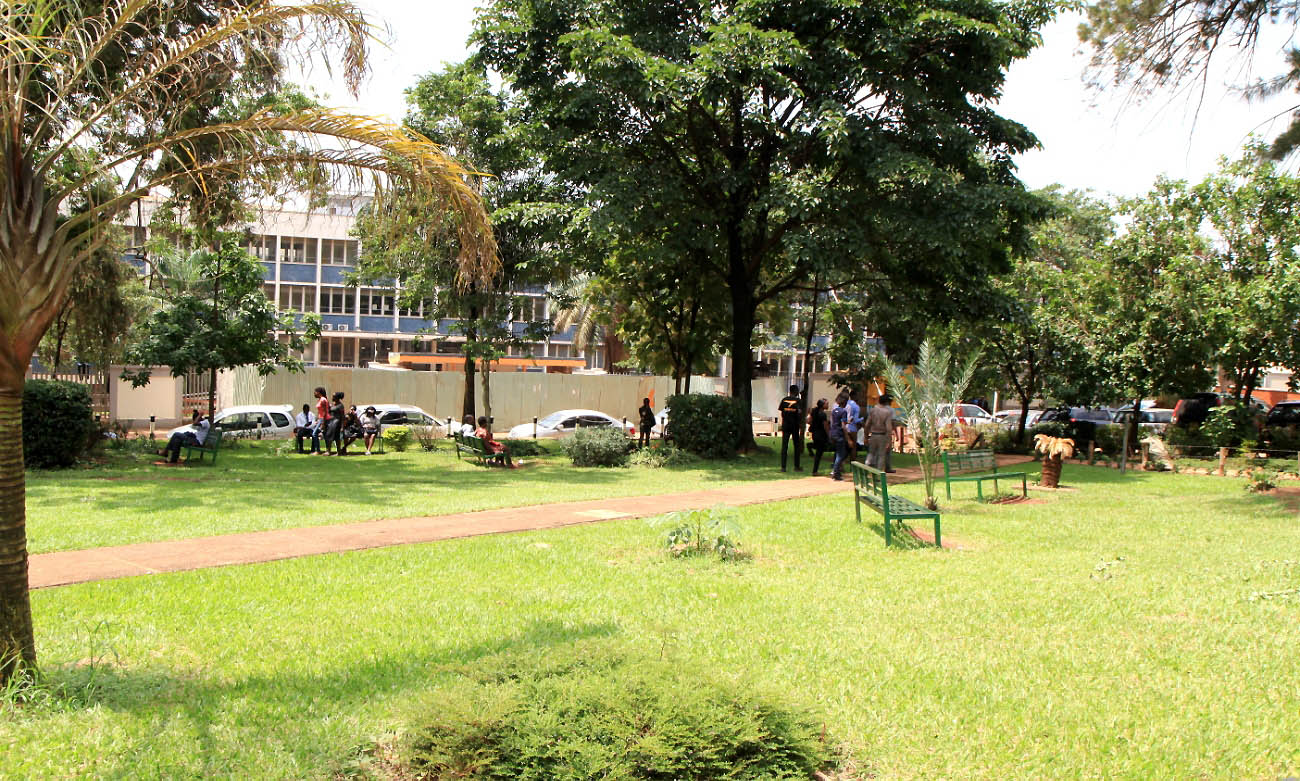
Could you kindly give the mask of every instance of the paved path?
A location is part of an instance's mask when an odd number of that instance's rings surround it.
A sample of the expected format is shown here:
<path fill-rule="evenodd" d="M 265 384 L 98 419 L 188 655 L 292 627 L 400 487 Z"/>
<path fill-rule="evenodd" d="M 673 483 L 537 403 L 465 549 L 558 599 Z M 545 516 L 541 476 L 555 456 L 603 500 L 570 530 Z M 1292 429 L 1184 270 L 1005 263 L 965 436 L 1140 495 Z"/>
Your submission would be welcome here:
<path fill-rule="evenodd" d="M 684 493 L 630 497 L 507 508 L 437 516 L 390 519 L 355 523 L 244 533 L 40 554 L 29 558 L 29 587 L 41 588 L 117 578 L 286 559 L 326 553 L 352 551 L 480 535 L 545 529 L 623 518 L 645 517 L 673 511 L 705 508 L 719 505 L 740 506 L 851 491 L 852 481 L 834 482 L 825 477 L 756 482 Z M 920 468 L 909 468 L 890 477 L 892 484 L 920 479 Z M 1000 463 L 1015 463 L 1029 459 L 1000 459 Z"/>

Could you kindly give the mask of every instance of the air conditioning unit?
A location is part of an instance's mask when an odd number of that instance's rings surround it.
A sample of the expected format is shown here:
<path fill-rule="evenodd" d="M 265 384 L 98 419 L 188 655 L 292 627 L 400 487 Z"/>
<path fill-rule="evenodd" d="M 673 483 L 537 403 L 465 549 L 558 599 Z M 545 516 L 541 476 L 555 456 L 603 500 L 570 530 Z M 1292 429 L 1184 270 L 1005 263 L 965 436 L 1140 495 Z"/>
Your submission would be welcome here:
<path fill-rule="evenodd" d="M 326 323 L 322 325 L 322 330 L 327 331 L 329 331 L 333 330 L 333 325 Z"/>
<path fill-rule="evenodd" d="M 344 324 L 337 325 L 335 330 L 339 331 L 343 331 L 345 332 L 349 330 L 348 326 Z"/>

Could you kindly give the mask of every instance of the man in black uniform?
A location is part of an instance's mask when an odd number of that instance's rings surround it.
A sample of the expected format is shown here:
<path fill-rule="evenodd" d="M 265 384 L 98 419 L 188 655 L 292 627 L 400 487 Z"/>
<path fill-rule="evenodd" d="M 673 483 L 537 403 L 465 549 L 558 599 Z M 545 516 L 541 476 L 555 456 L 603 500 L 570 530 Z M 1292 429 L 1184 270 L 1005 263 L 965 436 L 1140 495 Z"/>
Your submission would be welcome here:
<path fill-rule="evenodd" d="M 802 471 L 800 463 L 801 453 L 803 449 L 802 432 L 804 405 L 797 385 L 790 385 L 789 395 L 781 400 L 779 407 L 782 434 L 781 457 L 781 471 L 786 472 L 787 456 L 787 447 L 793 438 L 794 444 L 794 471 Z"/>

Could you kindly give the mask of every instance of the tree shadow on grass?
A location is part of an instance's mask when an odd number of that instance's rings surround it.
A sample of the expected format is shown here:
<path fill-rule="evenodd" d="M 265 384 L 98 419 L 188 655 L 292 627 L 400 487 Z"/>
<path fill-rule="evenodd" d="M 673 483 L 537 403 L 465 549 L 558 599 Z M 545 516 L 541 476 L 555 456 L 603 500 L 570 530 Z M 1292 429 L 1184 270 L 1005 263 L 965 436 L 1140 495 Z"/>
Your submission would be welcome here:
<path fill-rule="evenodd" d="M 932 540 L 919 536 L 909 524 L 894 521 L 891 532 L 889 549 L 903 551 L 935 548 Z M 868 529 L 878 537 L 883 548 L 885 537 L 884 525 L 882 520 L 867 521 L 864 516 L 862 526 Z"/>
<path fill-rule="evenodd" d="M 44 676 L 50 688 L 67 692 L 76 710 L 108 709 L 152 716 L 161 724 L 183 719 L 194 736 L 199 761 L 206 770 L 238 750 L 238 736 L 230 735 L 229 717 L 242 701 L 252 701 L 267 709 L 282 708 L 288 717 L 301 712 L 344 713 L 381 692 L 419 688 L 438 675 L 455 674 L 455 667 L 507 652 L 538 652 L 591 639 L 613 637 L 622 630 L 611 622 L 568 625 L 556 620 L 535 620 L 511 636 L 460 645 L 443 646 L 423 654 L 398 653 L 361 660 L 353 665 L 316 674 L 273 672 L 230 681 L 206 678 L 199 674 L 189 677 L 165 670 L 73 665 L 47 670 Z M 140 767 L 126 764 L 137 758 L 104 756 L 95 771 L 107 778 L 134 778 Z M 212 772 L 223 775 L 229 769 L 218 766 Z M 123 766 L 109 766 L 114 761 L 123 762 Z M 265 739 L 275 739 L 274 735 L 261 735 Z"/>

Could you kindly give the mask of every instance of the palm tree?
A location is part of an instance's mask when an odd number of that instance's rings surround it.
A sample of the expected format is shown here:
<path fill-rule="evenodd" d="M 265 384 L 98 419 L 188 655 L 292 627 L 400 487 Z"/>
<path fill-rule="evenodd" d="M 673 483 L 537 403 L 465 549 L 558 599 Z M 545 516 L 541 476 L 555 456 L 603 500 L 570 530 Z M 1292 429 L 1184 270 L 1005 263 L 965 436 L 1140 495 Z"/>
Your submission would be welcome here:
<path fill-rule="evenodd" d="M 580 274 L 559 286 L 553 294 L 554 303 L 553 326 L 557 334 L 574 327 L 573 345 L 588 351 L 600 343 L 604 358 L 606 372 L 615 373 L 619 370 L 614 365 L 626 357 L 626 353 L 612 323 L 619 315 L 618 311 L 611 311 L 606 303 L 599 302 L 596 290 L 596 279 L 588 274 Z"/>
<path fill-rule="evenodd" d="M 322 178 L 370 179 L 380 202 L 407 194 L 455 215 L 461 281 L 492 277 L 497 265 L 495 246 L 482 203 L 467 182 L 471 176 L 422 136 L 376 120 L 319 108 L 202 113 L 223 119 L 194 119 L 196 106 L 212 104 L 223 88 L 248 70 L 277 67 L 283 57 L 303 57 L 339 42 L 325 66 L 341 67 L 354 94 L 366 69 L 370 24 L 348 0 L 317 0 L 286 6 L 268 0 L 215 0 L 205 3 L 170 0 L 24 0 L 0 9 L 0 687 L 21 669 L 35 670 L 36 657 L 28 594 L 21 408 L 24 375 L 34 351 L 61 304 L 77 265 L 110 240 L 108 226 L 149 190 L 207 193 L 232 181 L 294 171 Z M 106 177 L 118 185 L 107 191 L 101 185 Z"/>

